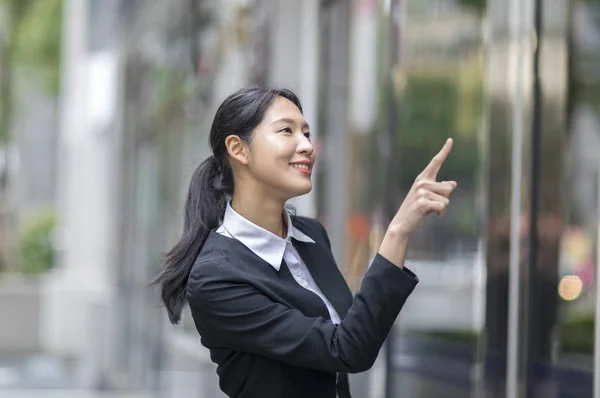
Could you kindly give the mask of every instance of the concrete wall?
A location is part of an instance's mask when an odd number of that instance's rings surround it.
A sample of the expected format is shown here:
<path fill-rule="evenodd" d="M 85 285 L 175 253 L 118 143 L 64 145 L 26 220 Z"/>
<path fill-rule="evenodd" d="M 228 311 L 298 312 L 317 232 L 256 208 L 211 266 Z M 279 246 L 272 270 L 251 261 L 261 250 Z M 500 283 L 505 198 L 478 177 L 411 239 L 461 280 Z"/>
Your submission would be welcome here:
<path fill-rule="evenodd" d="M 24 81 L 26 76 L 21 76 L 18 80 L 20 95 L 17 107 L 18 111 L 14 127 L 17 150 L 17 162 L 15 169 L 16 174 L 12 181 L 14 192 L 14 205 L 17 212 L 17 219 L 18 223 L 31 212 L 41 207 L 52 206 L 55 202 L 55 193 L 56 147 L 57 133 L 56 116 L 57 106 L 56 99 L 46 93 L 29 81 Z"/>
<path fill-rule="evenodd" d="M 40 327 L 39 323 L 41 298 L 39 284 L 37 280 L 8 275 L 0 278 L 0 318 L 3 322 L 0 326 L 0 354 L 13 354 L 17 355 L 40 352 Z"/>

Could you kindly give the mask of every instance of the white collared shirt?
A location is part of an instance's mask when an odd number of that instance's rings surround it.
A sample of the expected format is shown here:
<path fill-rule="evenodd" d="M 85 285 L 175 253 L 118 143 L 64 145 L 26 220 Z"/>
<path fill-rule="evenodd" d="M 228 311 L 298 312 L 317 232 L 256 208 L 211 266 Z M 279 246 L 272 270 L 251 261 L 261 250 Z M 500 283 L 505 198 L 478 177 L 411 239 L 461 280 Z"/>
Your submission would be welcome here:
<path fill-rule="evenodd" d="M 320 297 L 327 307 L 332 322 L 338 325 L 341 321 L 340 316 L 316 283 L 302 259 L 292 243 L 291 239 L 314 244 L 314 240 L 294 227 L 288 212 L 286 212 L 288 230 L 286 240 L 242 217 L 228 203 L 222 223 L 216 232 L 226 237 L 237 239 L 259 257 L 271 265 L 275 270 L 279 271 L 283 260 L 284 260 L 294 279 L 299 285 Z"/>

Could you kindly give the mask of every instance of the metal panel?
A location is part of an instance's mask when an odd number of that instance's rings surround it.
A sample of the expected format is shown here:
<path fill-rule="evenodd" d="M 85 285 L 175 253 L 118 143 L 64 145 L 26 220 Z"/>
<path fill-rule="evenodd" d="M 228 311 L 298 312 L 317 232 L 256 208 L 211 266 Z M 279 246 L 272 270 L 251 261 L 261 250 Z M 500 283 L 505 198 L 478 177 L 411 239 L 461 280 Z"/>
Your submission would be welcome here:
<path fill-rule="evenodd" d="M 333 252 L 339 267 L 345 267 L 345 228 L 347 212 L 347 156 L 347 96 L 349 17 L 350 8 L 348 2 L 335 2 L 321 14 L 321 28 L 325 37 L 322 43 L 321 53 L 323 64 L 321 87 L 324 106 L 327 111 L 319 122 L 323 148 L 320 167 L 322 174 L 318 176 L 324 183 L 318 187 L 317 193 L 322 199 L 323 218 L 329 233 Z"/>
<path fill-rule="evenodd" d="M 596 269 L 595 273 L 596 293 L 596 301 L 595 305 L 596 309 L 595 314 L 595 334 L 594 345 L 595 349 L 594 362 L 594 398 L 600 398 L 600 216 L 597 222 L 598 222 L 598 226 L 596 252 Z M 598 168 L 598 196 L 597 207 L 600 213 L 600 159 L 599 157 Z"/>
<path fill-rule="evenodd" d="M 521 310 L 521 297 L 520 286 L 521 264 L 520 260 L 521 254 L 521 217 L 523 162 L 523 152 L 524 118 L 525 114 L 523 97 L 525 93 L 523 80 L 524 70 L 524 40 L 526 36 L 527 27 L 525 9 L 528 2 L 516 0 L 510 3 L 513 39 L 515 46 L 516 63 L 514 73 L 516 77 L 514 85 L 514 96 L 511 174 L 511 191 L 509 269 L 509 286 L 507 359 L 507 375 L 506 398 L 518 398 L 520 345 L 519 341 L 519 317 Z"/>

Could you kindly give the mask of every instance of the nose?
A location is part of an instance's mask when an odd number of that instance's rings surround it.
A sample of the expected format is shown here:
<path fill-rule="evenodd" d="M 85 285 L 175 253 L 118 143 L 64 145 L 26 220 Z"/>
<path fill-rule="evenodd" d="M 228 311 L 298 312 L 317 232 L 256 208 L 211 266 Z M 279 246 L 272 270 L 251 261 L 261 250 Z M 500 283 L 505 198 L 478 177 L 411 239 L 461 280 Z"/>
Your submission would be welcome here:
<path fill-rule="evenodd" d="M 309 156 L 311 156 L 312 155 L 314 151 L 314 147 L 309 138 L 302 134 L 297 146 L 297 152 L 301 154 L 305 154 Z"/>

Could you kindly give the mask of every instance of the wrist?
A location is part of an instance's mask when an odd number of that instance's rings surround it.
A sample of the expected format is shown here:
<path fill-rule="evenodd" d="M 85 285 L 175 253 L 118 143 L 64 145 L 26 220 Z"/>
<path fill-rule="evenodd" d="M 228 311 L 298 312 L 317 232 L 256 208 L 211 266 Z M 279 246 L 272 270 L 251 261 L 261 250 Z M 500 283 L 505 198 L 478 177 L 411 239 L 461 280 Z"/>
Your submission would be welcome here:
<path fill-rule="evenodd" d="M 401 229 L 389 228 L 383 239 L 378 253 L 401 269 L 403 267 L 408 245 L 409 235 Z"/>
<path fill-rule="evenodd" d="M 406 231 L 407 230 L 400 225 L 390 225 L 387 230 L 384 239 L 389 238 L 387 239 L 393 241 L 397 244 L 404 244 L 408 243 L 409 239 L 410 239 L 411 233 Z"/>

